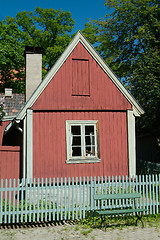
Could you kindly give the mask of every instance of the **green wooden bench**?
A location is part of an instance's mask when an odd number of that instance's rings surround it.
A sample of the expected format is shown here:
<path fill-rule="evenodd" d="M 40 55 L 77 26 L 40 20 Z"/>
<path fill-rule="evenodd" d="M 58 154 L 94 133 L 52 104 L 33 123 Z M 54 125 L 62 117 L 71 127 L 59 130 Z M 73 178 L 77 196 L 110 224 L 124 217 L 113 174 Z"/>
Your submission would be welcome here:
<path fill-rule="evenodd" d="M 121 215 L 126 215 L 131 213 L 135 213 L 137 218 L 136 221 L 136 226 L 139 219 L 140 220 L 142 224 L 143 229 L 144 228 L 144 224 L 142 220 L 142 215 L 145 210 L 146 209 L 139 208 L 137 207 L 139 199 L 140 201 L 141 195 L 140 193 L 126 193 L 124 194 L 95 194 L 94 197 L 94 217 L 96 213 L 97 214 L 100 216 L 101 216 L 101 225 L 104 221 L 105 229 L 106 232 L 106 215 L 116 215 L 114 216 Z M 97 202 L 99 199 L 99 203 L 100 207 L 97 209 Z M 95 224 L 95 219 L 94 221 L 94 226 Z"/>

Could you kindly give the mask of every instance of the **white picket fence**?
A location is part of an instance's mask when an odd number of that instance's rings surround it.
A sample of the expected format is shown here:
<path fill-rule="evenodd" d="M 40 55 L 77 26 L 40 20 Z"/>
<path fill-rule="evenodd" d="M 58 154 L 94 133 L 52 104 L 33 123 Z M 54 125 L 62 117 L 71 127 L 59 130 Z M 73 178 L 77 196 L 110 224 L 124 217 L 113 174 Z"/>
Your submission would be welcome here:
<path fill-rule="evenodd" d="M 144 176 L 136 176 L 135 178 L 129 177 L 99 177 L 67 178 L 39 179 L 35 179 L 28 181 L 23 179 L 21 180 L 1 180 L 0 193 L 0 224 L 5 223 L 37 222 L 48 221 L 71 220 L 86 218 L 90 212 L 92 212 L 95 203 L 92 196 L 96 193 L 132 193 L 137 192 L 141 193 L 141 198 L 138 206 L 146 209 L 144 214 L 155 214 L 160 212 L 160 175 L 146 175 Z M 104 201 L 103 206 L 105 208 L 109 208 L 108 203 Z M 101 202 L 97 201 L 96 204 L 96 208 L 99 208 Z"/>

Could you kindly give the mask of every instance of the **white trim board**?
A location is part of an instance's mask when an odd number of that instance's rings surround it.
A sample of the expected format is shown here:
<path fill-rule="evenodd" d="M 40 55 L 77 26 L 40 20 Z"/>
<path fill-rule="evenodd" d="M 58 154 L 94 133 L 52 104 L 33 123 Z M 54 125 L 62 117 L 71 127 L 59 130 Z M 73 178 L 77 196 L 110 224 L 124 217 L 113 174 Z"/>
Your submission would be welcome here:
<path fill-rule="evenodd" d="M 127 110 L 127 118 L 128 134 L 128 154 L 129 172 L 129 176 L 135 177 L 136 175 L 136 143 L 135 126 L 135 117 L 132 110 Z"/>
<path fill-rule="evenodd" d="M 63 53 L 54 65 L 34 92 L 28 100 L 24 107 L 20 110 L 16 117 L 16 121 L 21 120 L 23 119 L 26 114 L 26 109 L 31 108 L 40 95 L 44 90 L 52 79 L 63 64 L 77 45 L 80 42 L 86 49 L 100 66 L 106 73 L 113 82 L 118 88 L 121 92 L 131 104 L 133 108 L 135 116 L 139 116 L 144 113 L 143 109 L 141 107 L 138 103 L 134 98 L 123 85 L 117 77 L 112 71 L 106 63 L 87 40 L 80 31 L 75 35 L 75 36 L 71 42 Z"/>
<path fill-rule="evenodd" d="M 29 109 L 27 109 L 26 122 L 25 126 L 26 128 L 26 134 L 25 132 L 26 138 L 26 165 L 27 179 L 32 179 L 33 177 L 33 110 Z"/>

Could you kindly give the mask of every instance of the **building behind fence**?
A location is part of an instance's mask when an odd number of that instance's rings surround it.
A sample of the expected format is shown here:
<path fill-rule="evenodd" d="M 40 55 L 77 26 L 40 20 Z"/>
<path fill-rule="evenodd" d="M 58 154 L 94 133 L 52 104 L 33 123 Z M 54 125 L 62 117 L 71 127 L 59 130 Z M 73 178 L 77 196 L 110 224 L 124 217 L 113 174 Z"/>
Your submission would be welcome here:
<path fill-rule="evenodd" d="M 143 176 L 136 176 L 136 178 L 126 177 L 116 177 L 80 178 L 42 179 L 34 179 L 33 181 L 21 180 L 1 180 L 0 193 L 0 224 L 5 223 L 11 223 L 52 221 L 67 220 L 83 219 L 87 217 L 88 213 L 92 212 L 94 204 L 93 195 L 96 193 L 104 193 L 108 194 L 113 193 L 132 193 L 137 192 L 141 193 L 141 198 L 138 204 L 140 208 L 146 209 L 144 214 L 155 214 L 160 212 L 160 175 L 147 175 Z M 109 203 L 105 200 L 102 208 L 109 208 Z M 100 208 L 100 202 L 96 201 L 96 208 Z M 122 205 L 123 207 L 127 202 L 122 201 Z M 117 206 L 115 201 L 115 207 L 120 207 L 122 206 Z"/>

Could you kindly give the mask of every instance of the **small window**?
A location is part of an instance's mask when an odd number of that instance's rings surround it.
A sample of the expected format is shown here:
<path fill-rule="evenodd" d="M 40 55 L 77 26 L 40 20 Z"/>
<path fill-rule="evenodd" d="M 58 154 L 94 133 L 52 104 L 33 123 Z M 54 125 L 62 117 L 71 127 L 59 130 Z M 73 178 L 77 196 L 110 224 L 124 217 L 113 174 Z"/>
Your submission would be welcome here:
<path fill-rule="evenodd" d="M 67 149 L 67 163 L 83 163 L 96 162 L 100 162 L 98 148 L 99 150 L 98 143 L 98 121 L 81 121 L 83 120 L 77 121 L 68 121 L 70 120 L 66 121 L 66 129 Z"/>

